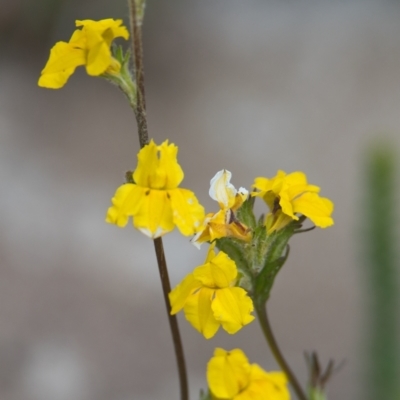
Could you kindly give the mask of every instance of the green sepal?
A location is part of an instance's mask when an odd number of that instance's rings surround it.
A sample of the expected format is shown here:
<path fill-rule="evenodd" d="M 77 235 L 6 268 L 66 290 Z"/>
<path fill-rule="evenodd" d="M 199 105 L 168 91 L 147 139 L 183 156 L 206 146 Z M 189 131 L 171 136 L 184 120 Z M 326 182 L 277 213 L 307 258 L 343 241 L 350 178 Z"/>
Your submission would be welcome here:
<path fill-rule="evenodd" d="M 283 252 L 284 251 L 289 240 L 293 235 L 296 223 L 291 223 L 279 231 L 272 232 L 268 238 L 269 244 L 264 263 L 264 269 L 268 263 L 272 262 L 282 256 Z"/>
<path fill-rule="evenodd" d="M 269 298 L 272 287 L 276 276 L 282 267 L 285 263 L 288 257 L 290 248 L 289 249 L 289 245 L 287 245 L 285 254 L 277 259 L 266 264 L 262 270 L 255 279 L 254 288 L 254 300 L 259 306 L 264 305 Z"/>
<path fill-rule="evenodd" d="M 251 196 L 249 196 L 249 197 L 242 205 L 237 211 L 236 214 L 237 219 L 242 223 L 253 230 L 256 228 L 256 219 L 254 215 L 253 209 L 255 200 L 255 197 Z"/>
<path fill-rule="evenodd" d="M 122 46 L 121 45 L 117 45 L 113 42 L 111 49 L 113 57 L 121 64 L 121 69 L 126 67 L 128 65 L 129 67 L 129 62 L 131 53 L 129 49 L 127 49 L 125 53 L 124 50 Z"/>
<path fill-rule="evenodd" d="M 264 227 L 265 229 L 265 214 L 261 214 L 257 221 L 257 227 Z"/>
<path fill-rule="evenodd" d="M 267 231 L 265 226 L 261 225 L 256 227 L 253 234 L 252 242 L 253 246 L 252 269 L 255 274 L 259 273 L 263 267 L 265 256 L 267 252 L 269 245 L 271 241 L 271 237 L 267 235 Z"/>
<path fill-rule="evenodd" d="M 117 45 L 114 43 L 113 42 L 111 50 L 114 58 L 119 61 L 121 65 L 123 65 L 124 55 L 122 47 L 123 46 Z"/>

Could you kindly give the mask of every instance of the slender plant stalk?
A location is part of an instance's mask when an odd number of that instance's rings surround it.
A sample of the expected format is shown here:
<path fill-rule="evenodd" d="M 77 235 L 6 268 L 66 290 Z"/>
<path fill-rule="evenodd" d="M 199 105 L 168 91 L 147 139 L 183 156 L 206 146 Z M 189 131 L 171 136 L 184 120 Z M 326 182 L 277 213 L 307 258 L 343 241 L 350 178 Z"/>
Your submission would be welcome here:
<path fill-rule="evenodd" d="M 267 342 L 273 354 L 281 369 L 283 370 L 291 384 L 299 400 L 307 400 L 307 397 L 294 374 L 284 358 L 279 348 L 275 338 L 272 331 L 269 321 L 265 305 L 259 305 L 255 307 L 259 322 Z"/>
<path fill-rule="evenodd" d="M 181 400 L 189 400 L 187 378 L 185 361 L 182 343 L 176 315 L 171 315 L 171 309 L 168 294 L 171 290 L 166 261 L 163 246 L 162 238 L 158 238 L 154 240 L 155 249 L 163 290 L 164 298 L 168 316 L 173 340 L 178 367 L 180 386 Z"/>
<path fill-rule="evenodd" d="M 128 0 L 130 12 L 130 20 L 132 36 L 132 41 L 137 91 L 137 100 L 134 108 L 138 129 L 139 140 L 141 148 L 145 146 L 149 142 L 148 135 L 146 111 L 144 81 L 143 56 L 142 43 L 142 31 L 141 27 L 143 19 L 145 0 Z M 180 385 L 181 400 L 189 400 L 186 366 L 181 338 L 176 315 L 171 315 L 171 308 L 168 295 L 171 290 L 171 288 L 162 239 L 156 237 L 154 244 L 166 308 L 173 340 L 178 369 Z"/>
<path fill-rule="evenodd" d="M 138 127 L 138 131 L 140 144 L 141 147 L 145 146 L 148 142 L 148 133 L 146 111 L 144 81 L 143 55 L 142 40 L 142 24 L 144 9 L 144 0 L 128 0 L 130 12 L 130 21 L 132 36 L 132 42 L 137 91 L 136 106 L 134 110 Z"/>

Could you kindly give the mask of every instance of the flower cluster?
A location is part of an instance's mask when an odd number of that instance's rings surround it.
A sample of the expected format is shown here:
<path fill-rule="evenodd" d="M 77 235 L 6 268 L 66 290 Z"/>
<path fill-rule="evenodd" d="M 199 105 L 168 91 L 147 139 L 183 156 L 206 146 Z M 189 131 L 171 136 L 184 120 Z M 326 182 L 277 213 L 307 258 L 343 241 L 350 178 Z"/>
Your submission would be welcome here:
<path fill-rule="evenodd" d="M 206 215 L 205 224 L 205 228 L 201 231 L 192 239 L 192 243 L 199 247 L 201 243 L 208 241 L 210 242 L 222 237 L 234 237 L 245 241 L 249 241 L 251 237 L 249 228 L 239 222 L 235 215 L 235 213 L 241 206 L 248 197 L 248 191 L 241 187 L 238 191 L 230 182 L 232 174 L 227 170 L 220 170 L 211 180 L 209 194 L 212 199 L 217 201 L 221 209 L 216 213 L 210 213 Z"/>
<path fill-rule="evenodd" d="M 266 217 L 265 223 L 269 234 L 288 225 L 293 220 L 299 220 L 298 214 L 306 216 L 317 226 L 323 228 L 333 225 L 333 220 L 331 217 L 333 210 L 333 203 L 329 199 L 318 196 L 320 189 L 318 186 L 308 184 L 307 179 L 305 174 L 301 172 L 295 172 L 287 174 L 283 171 L 279 170 L 276 176 L 270 179 L 262 177 L 256 178 L 253 187 L 260 191 L 251 194 L 260 197 L 266 202 L 270 209 L 270 213 Z"/>
<path fill-rule="evenodd" d="M 63 87 L 78 66 L 85 66 L 88 75 L 95 76 L 99 76 L 105 73 L 113 74 L 119 72 L 120 68 L 120 64 L 111 54 L 110 46 L 114 39 L 120 37 L 128 39 L 129 35 L 128 30 L 122 24 L 122 20 L 105 19 L 98 21 L 88 20 L 76 21 L 76 26 L 82 29 L 76 29 L 68 42 L 61 41 L 56 43 L 51 50 L 49 59 L 39 78 L 38 85 L 42 87 L 56 89 Z"/>
<path fill-rule="evenodd" d="M 175 314 L 183 308 L 187 320 L 191 323 L 194 328 L 204 335 L 206 339 L 213 337 L 221 325 L 229 334 L 233 334 L 255 319 L 251 314 L 254 308 L 252 301 L 244 289 L 235 286 L 238 273 L 235 262 L 224 252 L 215 253 L 214 246 L 211 246 L 205 264 L 195 268 L 193 272 L 185 277 L 181 283 L 169 294 L 172 309 L 171 314 Z"/>
<path fill-rule="evenodd" d="M 177 160 L 178 147 L 166 140 L 159 146 L 152 140 L 139 151 L 137 168 L 128 177 L 128 181 L 116 190 L 106 216 L 106 221 L 124 228 L 131 216 L 134 227 L 152 239 L 157 239 L 177 227 L 184 236 L 194 236 L 191 242 L 198 247 L 207 241 L 210 245 L 206 261 L 183 279 L 169 294 L 172 316 L 182 310 L 190 324 L 207 339 L 213 337 L 221 327 L 231 335 L 254 320 L 253 309 L 260 315 L 260 307 L 264 307 L 276 275 L 286 260 L 288 241 L 301 225 L 304 219 L 309 218 L 315 226 L 325 228 L 332 225 L 333 202 L 319 195 L 320 188 L 307 182 L 306 174 L 300 172 L 286 173 L 280 170 L 274 178 L 259 177 L 255 179 L 251 196 L 242 186 L 238 191 L 230 182 L 232 173 L 225 169 L 220 171 L 210 180 L 209 196 L 219 204 L 219 211 L 205 215 L 203 208 L 192 191 L 178 187 L 185 176 Z M 129 52 L 124 55 L 120 49 L 112 54 L 110 47 L 114 39 L 121 37 L 128 40 L 129 33 L 120 20 L 105 19 L 99 21 L 85 20 L 76 22 L 77 28 L 68 42 L 59 42 L 51 49 L 50 56 L 39 78 L 38 86 L 55 89 L 63 87 L 78 66 L 85 66 L 88 74 L 92 76 L 102 76 L 118 84 L 131 101 L 131 105 L 136 109 L 136 87 L 128 72 Z M 285 373 L 277 372 L 268 373 L 256 364 L 250 364 L 244 353 L 238 349 L 227 351 L 217 348 L 207 367 L 207 379 L 212 398 L 216 400 L 290 400 Z M 269 213 L 257 223 L 253 211 L 254 197 L 261 197 L 269 207 Z"/>
<path fill-rule="evenodd" d="M 250 364 L 245 354 L 239 349 L 228 351 L 217 347 L 207 367 L 207 382 L 214 399 L 223 400 L 290 400 L 290 394 L 287 385 L 287 379 L 284 373 L 280 372 L 266 372 L 261 367 L 256 364 Z"/>

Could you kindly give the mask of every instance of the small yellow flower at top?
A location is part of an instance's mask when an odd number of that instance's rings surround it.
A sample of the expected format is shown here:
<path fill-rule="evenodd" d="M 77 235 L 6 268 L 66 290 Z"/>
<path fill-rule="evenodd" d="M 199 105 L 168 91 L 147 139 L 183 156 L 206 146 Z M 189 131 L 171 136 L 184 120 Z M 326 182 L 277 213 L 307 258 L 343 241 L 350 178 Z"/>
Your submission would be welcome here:
<path fill-rule="evenodd" d="M 266 216 L 266 223 L 268 234 L 281 229 L 294 220 L 298 220 L 300 215 L 306 216 L 318 227 L 325 228 L 331 226 L 334 222 L 331 216 L 334 206 L 331 200 L 319 196 L 320 187 L 308 184 L 307 179 L 305 174 L 301 172 L 295 172 L 287 174 L 283 171 L 279 170 L 276 176 L 270 179 L 262 177 L 256 178 L 253 187 L 259 190 L 251 195 L 261 197 L 266 202 L 270 209 L 270 213 Z"/>
<path fill-rule="evenodd" d="M 216 348 L 213 356 L 207 366 L 207 382 L 214 399 L 219 400 L 290 400 L 290 393 L 287 387 L 287 379 L 285 374 L 281 372 L 266 372 L 261 367 L 256 364 L 250 364 L 246 356 L 242 350 L 238 349 L 227 351 L 221 348 Z"/>
<path fill-rule="evenodd" d="M 134 183 L 126 183 L 118 188 L 112 200 L 112 205 L 107 211 L 106 221 L 115 224 L 120 227 L 124 227 L 127 223 L 130 216 L 132 216 L 134 226 L 148 236 L 152 238 L 157 238 L 173 230 L 176 225 L 181 233 L 186 236 L 192 235 L 198 231 L 202 225 L 204 218 L 204 209 L 199 203 L 193 192 L 189 190 L 178 188 L 184 176 L 182 169 L 178 163 L 177 158 L 178 147 L 173 144 L 168 144 L 168 140 L 157 146 L 152 139 L 149 144 L 143 147 L 138 154 L 138 165 L 132 176 Z"/>
<path fill-rule="evenodd" d="M 254 308 L 252 300 L 244 289 L 234 286 L 236 282 L 238 273 L 235 262 L 222 251 L 216 255 L 212 244 L 204 264 L 194 269 L 193 273 L 187 275 L 180 284 L 175 287 L 169 295 L 173 315 L 177 313 L 183 308 L 186 318 L 196 330 L 203 334 L 206 339 L 213 337 L 221 326 L 232 335 L 255 319 L 251 314 Z"/>
<path fill-rule="evenodd" d="M 251 240 L 251 233 L 249 228 L 236 219 L 235 213 L 241 206 L 248 197 L 248 191 L 242 187 L 237 191 L 230 181 L 232 175 L 229 170 L 220 170 L 211 180 L 209 193 L 210 197 L 219 203 L 220 209 L 217 213 L 210 213 L 206 215 L 205 224 L 204 228 L 192 239 L 192 243 L 198 247 L 203 243 L 207 241 L 211 242 L 222 237 L 234 237 L 246 241 Z"/>
<path fill-rule="evenodd" d="M 95 76 L 99 76 L 105 73 L 115 74 L 119 72 L 120 68 L 120 63 L 112 56 L 110 48 L 112 41 L 119 36 L 127 40 L 129 36 L 128 30 L 122 24 L 122 20 L 105 19 L 98 21 L 88 20 L 76 21 L 76 26 L 82 28 L 75 30 L 68 43 L 61 41 L 56 43 L 51 50 L 48 62 L 42 71 L 38 83 L 42 87 L 56 89 L 63 87 L 78 66 L 85 65 L 88 75 Z"/>

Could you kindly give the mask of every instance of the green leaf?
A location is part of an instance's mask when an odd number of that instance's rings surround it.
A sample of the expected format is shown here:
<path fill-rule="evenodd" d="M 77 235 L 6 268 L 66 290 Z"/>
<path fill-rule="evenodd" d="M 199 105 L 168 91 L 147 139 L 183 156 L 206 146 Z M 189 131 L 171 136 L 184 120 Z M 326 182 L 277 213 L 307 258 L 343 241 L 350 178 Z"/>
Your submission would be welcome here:
<path fill-rule="evenodd" d="M 281 257 L 270 262 L 266 263 L 264 267 L 255 279 L 254 292 L 254 300 L 258 305 L 263 306 L 270 296 L 270 292 L 272 288 L 275 278 L 282 267 L 285 263 L 288 257 L 289 253 L 289 246 L 286 242 L 286 253 Z"/>

